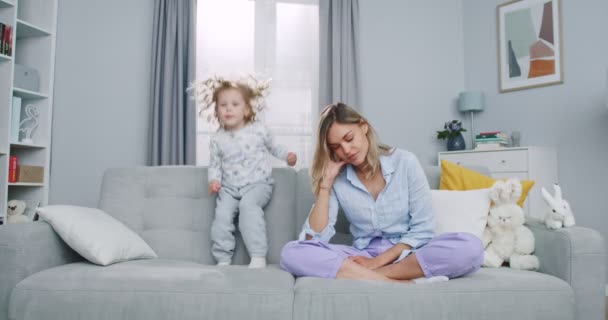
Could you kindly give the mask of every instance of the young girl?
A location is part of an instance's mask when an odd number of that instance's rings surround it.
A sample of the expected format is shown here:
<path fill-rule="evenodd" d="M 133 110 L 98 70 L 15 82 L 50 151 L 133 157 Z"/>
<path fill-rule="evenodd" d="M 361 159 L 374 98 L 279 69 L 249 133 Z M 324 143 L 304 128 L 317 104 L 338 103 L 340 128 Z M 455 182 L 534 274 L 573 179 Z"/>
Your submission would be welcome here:
<path fill-rule="evenodd" d="M 212 97 L 211 104 L 215 104 L 214 114 L 220 125 L 219 131 L 210 139 L 210 163 L 208 173 L 208 190 L 210 194 L 217 194 L 215 217 L 211 229 L 212 252 L 219 265 L 230 265 L 235 245 L 235 227 L 233 222 L 236 212 L 239 211 L 239 226 L 244 242 L 251 257 L 250 268 L 261 268 L 266 266 L 267 242 L 263 207 L 267 204 L 271 196 L 274 182 L 270 175 L 272 170 L 268 153 L 286 161 L 289 166 L 294 166 L 297 160 L 296 153 L 286 151 L 284 147 L 274 145 L 272 136 L 267 128 L 256 120 L 256 113 L 252 104 L 258 102 L 269 86 L 253 87 L 245 83 L 229 81 L 217 78 L 212 83 Z"/>

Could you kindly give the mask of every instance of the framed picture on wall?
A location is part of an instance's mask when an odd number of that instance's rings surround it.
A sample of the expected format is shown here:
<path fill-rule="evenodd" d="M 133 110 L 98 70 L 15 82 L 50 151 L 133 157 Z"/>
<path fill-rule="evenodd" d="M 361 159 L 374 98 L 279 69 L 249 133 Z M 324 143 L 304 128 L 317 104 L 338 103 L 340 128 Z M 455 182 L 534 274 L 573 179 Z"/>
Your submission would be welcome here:
<path fill-rule="evenodd" d="M 499 92 L 506 92 L 563 83 L 562 50 L 560 0 L 518 0 L 505 3 L 497 6 L 497 11 L 499 87 Z"/>

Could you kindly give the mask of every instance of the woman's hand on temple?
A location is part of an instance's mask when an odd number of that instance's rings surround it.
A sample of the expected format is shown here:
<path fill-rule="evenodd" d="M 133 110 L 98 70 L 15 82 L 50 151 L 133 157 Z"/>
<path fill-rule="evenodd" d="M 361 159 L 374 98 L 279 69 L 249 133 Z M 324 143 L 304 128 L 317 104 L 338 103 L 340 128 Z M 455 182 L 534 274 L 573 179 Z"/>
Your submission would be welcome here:
<path fill-rule="evenodd" d="M 340 170 L 345 163 L 343 160 L 341 160 L 337 162 L 330 159 L 330 160 L 326 162 L 326 166 L 325 166 L 323 174 L 323 178 L 321 182 L 321 188 L 324 188 L 329 189 L 332 187 L 334 180 L 340 172 Z"/>

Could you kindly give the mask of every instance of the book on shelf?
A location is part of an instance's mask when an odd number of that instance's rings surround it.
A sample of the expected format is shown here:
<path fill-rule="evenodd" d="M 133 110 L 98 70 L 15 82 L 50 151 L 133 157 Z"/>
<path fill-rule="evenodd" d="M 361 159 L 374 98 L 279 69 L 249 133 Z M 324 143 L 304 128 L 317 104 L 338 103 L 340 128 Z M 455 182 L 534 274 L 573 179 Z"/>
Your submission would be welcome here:
<path fill-rule="evenodd" d="M 507 146 L 507 144 L 497 142 L 495 143 L 480 143 L 476 145 L 475 150 L 491 150 L 495 149 L 506 148 Z"/>
<path fill-rule="evenodd" d="M 21 119 L 21 114 L 22 98 L 14 96 L 12 98 L 11 120 L 10 129 L 10 133 L 11 141 L 15 143 L 19 143 L 19 126 Z"/>
<path fill-rule="evenodd" d="M 12 33 L 12 28 L 10 25 L 6 24 L 0 23 L 0 39 L 1 37 L 0 46 L 0 53 L 6 55 L 10 56 L 11 55 L 12 47 L 12 38 L 11 31 Z"/>
<path fill-rule="evenodd" d="M 9 159 L 8 181 L 9 183 L 13 183 L 17 182 L 17 172 L 18 160 L 17 156 L 10 156 Z"/>
<path fill-rule="evenodd" d="M 8 47 L 6 55 L 11 56 L 12 56 L 12 46 L 13 48 L 12 41 L 12 28 L 9 24 L 8 29 Z"/>
<path fill-rule="evenodd" d="M 508 135 L 504 133 L 499 131 L 494 131 L 496 132 L 484 132 L 480 133 L 475 136 L 475 139 L 487 139 L 494 138 L 507 140 L 509 139 Z"/>
<path fill-rule="evenodd" d="M 503 142 L 508 142 L 508 139 L 500 138 L 475 138 L 475 141 L 478 142 L 500 142 L 505 141 Z"/>

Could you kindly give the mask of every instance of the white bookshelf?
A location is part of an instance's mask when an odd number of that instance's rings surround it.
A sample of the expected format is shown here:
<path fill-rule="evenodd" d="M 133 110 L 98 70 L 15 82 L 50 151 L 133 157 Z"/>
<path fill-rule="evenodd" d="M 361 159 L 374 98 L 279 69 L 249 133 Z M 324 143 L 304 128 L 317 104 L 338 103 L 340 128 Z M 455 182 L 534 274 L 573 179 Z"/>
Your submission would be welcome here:
<path fill-rule="evenodd" d="M 42 206 L 48 203 L 50 165 L 53 88 L 55 53 L 57 5 L 58 0 L 0 0 L 0 23 L 12 26 L 12 51 L 10 55 L 0 53 L 0 113 L 0 216 L 6 224 L 7 201 L 12 199 L 29 200 L 38 200 Z M 13 96 L 22 98 L 22 119 L 26 105 L 34 105 L 39 111 L 39 124 L 32 136 L 33 143 L 25 143 L 20 139 L 14 142 L 11 136 L 11 117 Z M 19 165 L 40 166 L 44 168 L 43 182 L 39 183 L 19 182 L 8 183 L 9 160 L 10 156 L 17 156 Z M 15 70 L 15 63 L 35 69 L 39 75 L 39 90 L 34 91 L 17 87 L 14 82 Z"/>

